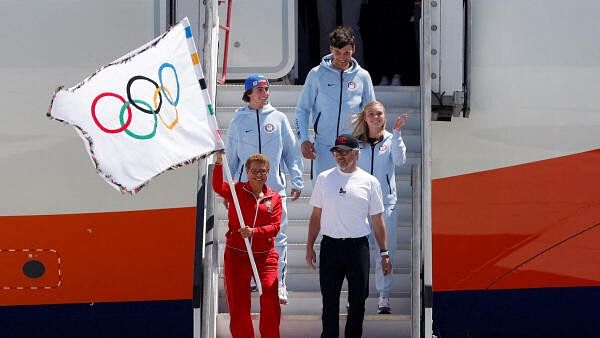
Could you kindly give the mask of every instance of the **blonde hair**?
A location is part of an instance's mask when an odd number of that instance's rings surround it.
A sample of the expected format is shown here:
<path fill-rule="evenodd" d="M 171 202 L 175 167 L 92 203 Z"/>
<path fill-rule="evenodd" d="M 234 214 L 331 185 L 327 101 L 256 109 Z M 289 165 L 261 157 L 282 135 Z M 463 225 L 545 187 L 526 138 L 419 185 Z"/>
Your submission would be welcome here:
<path fill-rule="evenodd" d="M 264 155 L 259 153 L 257 153 L 249 156 L 246 162 L 246 167 L 247 171 L 248 169 L 252 163 L 256 162 L 262 164 L 266 164 L 267 167 L 271 166 L 270 165 L 268 158 Z"/>
<path fill-rule="evenodd" d="M 368 103 L 360 113 L 355 114 L 352 123 L 354 126 L 352 135 L 356 138 L 361 142 L 368 143 L 369 129 L 368 125 L 366 121 L 366 112 L 376 107 L 380 108 L 383 113 L 385 117 L 387 117 L 387 113 L 384 106 L 381 102 L 375 100 Z M 385 118 L 383 123 L 382 132 L 386 127 L 387 118 Z"/>

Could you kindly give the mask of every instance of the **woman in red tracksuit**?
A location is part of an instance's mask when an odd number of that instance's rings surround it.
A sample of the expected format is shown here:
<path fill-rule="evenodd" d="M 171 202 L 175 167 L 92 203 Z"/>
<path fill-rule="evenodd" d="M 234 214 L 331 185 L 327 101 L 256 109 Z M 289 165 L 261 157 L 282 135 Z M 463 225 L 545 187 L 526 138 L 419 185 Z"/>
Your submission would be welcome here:
<path fill-rule="evenodd" d="M 243 237 L 251 241 L 252 249 L 263 291 L 260 300 L 260 313 L 259 330 L 262 338 L 280 338 L 279 329 L 281 312 L 278 296 L 278 282 L 277 278 L 278 262 L 278 255 L 274 247 L 274 239 L 279 230 L 282 214 L 281 196 L 266 185 L 269 169 L 269 161 L 263 154 L 250 155 L 245 165 L 248 182 L 236 182 L 235 188 L 246 227 L 241 228 L 235 208 L 229 184 L 223 181 L 222 154 L 218 152 L 213 173 L 213 189 L 228 202 L 228 230 L 226 234 L 226 246 L 224 256 L 224 269 L 226 296 L 230 313 L 230 330 L 233 338 L 254 338 L 254 332 L 250 313 L 251 309 L 250 282 L 252 271 Z"/>

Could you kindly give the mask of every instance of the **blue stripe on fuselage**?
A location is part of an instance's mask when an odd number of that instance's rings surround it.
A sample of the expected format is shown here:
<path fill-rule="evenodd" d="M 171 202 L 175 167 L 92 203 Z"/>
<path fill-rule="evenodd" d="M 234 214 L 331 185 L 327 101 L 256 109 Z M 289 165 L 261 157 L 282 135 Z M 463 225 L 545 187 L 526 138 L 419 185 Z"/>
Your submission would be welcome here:
<path fill-rule="evenodd" d="M 71 337 L 92 338 L 105 338 L 166 337 L 193 338 L 193 309 L 191 300 L 175 301 L 122 302 L 116 303 L 75 304 L 49 305 L 17 306 L 0 307 L 0 337 L 5 338 Z"/>
<path fill-rule="evenodd" d="M 583 338 L 600 337 L 600 324 L 597 307 L 600 303 L 600 287 L 571 287 L 569 288 L 552 288 L 470 291 L 434 292 L 433 301 L 433 317 L 434 333 L 440 338 L 517 338 L 568 338 L 572 337 Z"/>

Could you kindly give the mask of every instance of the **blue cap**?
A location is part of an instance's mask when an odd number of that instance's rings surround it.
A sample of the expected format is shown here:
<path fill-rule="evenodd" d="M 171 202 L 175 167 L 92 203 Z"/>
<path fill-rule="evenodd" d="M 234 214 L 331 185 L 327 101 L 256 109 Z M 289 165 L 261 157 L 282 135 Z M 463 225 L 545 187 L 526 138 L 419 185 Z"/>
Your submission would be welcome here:
<path fill-rule="evenodd" d="M 264 86 L 268 87 L 269 83 L 267 78 L 260 74 L 251 74 L 245 81 L 245 91 L 247 91 L 251 90 L 256 87 L 260 86 Z"/>

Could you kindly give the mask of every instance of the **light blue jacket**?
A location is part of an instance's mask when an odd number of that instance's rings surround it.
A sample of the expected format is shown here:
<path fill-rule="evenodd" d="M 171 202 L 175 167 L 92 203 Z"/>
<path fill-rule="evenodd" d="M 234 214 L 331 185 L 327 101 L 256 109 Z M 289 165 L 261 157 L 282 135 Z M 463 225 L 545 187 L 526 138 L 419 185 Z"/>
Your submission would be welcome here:
<path fill-rule="evenodd" d="M 251 154 L 260 153 L 266 155 L 270 163 L 270 171 L 267 183 L 270 188 L 281 193 L 286 189 L 285 168 L 290 172 L 292 188 L 303 189 L 303 180 L 302 175 L 303 167 L 298 144 L 286 115 L 268 104 L 258 111 L 246 107 L 239 108 L 230 123 L 227 133 L 226 151 L 228 164 L 234 180 L 243 181 L 247 180 L 244 166 L 247 159 Z"/>
<path fill-rule="evenodd" d="M 375 99 L 375 93 L 369 73 L 365 70 L 353 59 L 351 68 L 341 71 L 331 65 L 332 54 L 323 57 L 321 64 L 310 71 L 306 79 L 303 90 L 298 100 L 296 112 L 296 123 L 298 138 L 301 144 L 309 139 L 309 115 L 312 115 L 313 126 L 315 133 L 315 143 L 333 146 L 336 138 L 339 134 L 352 134 L 351 115 L 362 111 L 365 105 Z"/>
<path fill-rule="evenodd" d="M 376 177 L 380 183 L 383 195 L 385 205 L 395 204 L 397 200 L 395 174 L 395 167 L 403 165 L 406 161 L 406 147 L 401 135 L 401 131 L 394 130 L 393 134 L 385 130 L 383 139 L 377 143 L 373 144 L 360 142 L 360 146 L 361 152 L 358 161 L 358 166 L 365 171 Z"/>

